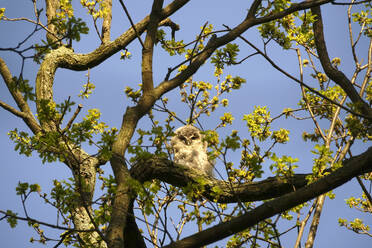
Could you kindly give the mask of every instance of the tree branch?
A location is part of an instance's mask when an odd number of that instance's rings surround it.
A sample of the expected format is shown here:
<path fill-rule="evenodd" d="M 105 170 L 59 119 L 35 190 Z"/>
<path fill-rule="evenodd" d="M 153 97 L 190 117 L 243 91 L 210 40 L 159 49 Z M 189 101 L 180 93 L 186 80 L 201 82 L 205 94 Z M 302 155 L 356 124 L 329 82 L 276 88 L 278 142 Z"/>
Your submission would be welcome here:
<path fill-rule="evenodd" d="M 252 3 L 251 7 L 250 7 L 246 18 L 254 18 L 258 8 L 260 6 L 262 2 L 262 0 L 256 0 Z"/>
<path fill-rule="evenodd" d="M 139 41 L 143 48 L 144 46 L 144 44 L 141 38 L 139 33 L 136 28 L 136 27 L 133 22 L 128 10 L 127 9 L 125 5 L 122 0 L 119 0 L 120 3 L 124 11 L 127 16 L 130 23 Z"/>
<path fill-rule="evenodd" d="M 127 248 L 146 248 L 146 243 L 145 245 L 144 239 L 141 232 L 138 227 L 136 222 L 135 217 L 133 210 L 133 205 L 134 201 L 132 201 L 130 206 L 129 209 L 129 213 L 127 218 L 127 222 L 124 229 L 124 238 L 125 236 L 124 243 L 124 247 Z"/>
<path fill-rule="evenodd" d="M 214 242 L 220 240 L 245 229 L 253 226 L 259 222 L 290 209 L 315 197 L 325 193 L 349 181 L 354 177 L 372 169 L 372 146 L 367 151 L 344 162 L 343 167 L 316 181 L 298 190 L 264 203 L 258 207 L 238 217 L 234 217 L 229 221 L 218 224 L 205 230 L 165 246 L 164 248 L 177 247 L 200 247 Z"/>
<path fill-rule="evenodd" d="M 244 202 L 265 200 L 281 196 L 287 193 L 292 192 L 304 187 L 308 184 L 306 177 L 312 174 L 296 174 L 289 178 L 279 177 L 270 177 L 264 180 L 256 182 L 238 183 L 233 184 L 204 175 L 201 175 L 199 170 L 198 170 L 177 164 L 165 158 L 154 157 L 145 161 L 139 161 L 129 170 L 132 177 L 142 182 L 157 179 L 168 183 L 174 186 L 184 187 L 189 183 L 193 183 L 197 184 L 199 179 L 202 177 L 205 182 L 205 186 L 203 196 L 208 199 L 220 203 L 231 203 L 239 201 Z M 359 173 L 361 174 L 372 171 L 372 165 L 365 167 L 367 168 Z M 221 193 L 216 194 L 213 190 L 214 187 L 220 189 Z M 372 157 L 372 147 L 369 151 Z M 333 173 L 330 169 L 329 172 Z"/>
<path fill-rule="evenodd" d="M 107 238 L 110 242 L 109 247 L 122 247 L 127 242 L 126 238 L 132 238 L 123 236 L 127 226 L 132 222 L 128 218 L 128 213 L 130 213 L 130 203 L 133 199 L 134 195 L 130 195 L 130 187 L 128 183 L 130 175 L 123 157 L 132 137 L 138 122 L 151 108 L 157 99 L 150 96 L 150 101 L 148 101 L 149 97 L 142 97 L 136 107 L 128 107 L 123 117 L 122 124 L 116 139 L 112 147 L 113 155 L 110 161 L 117 184 L 117 191 L 114 197 L 111 219 L 107 232 Z M 116 48 L 114 47 L 124 47 L 137 37 L 133 28 L 131 28 L 117 39 L 117 40 L 107 45 L 110 51 L 101 58 L 99 57 L 94 63 L 100 62 L 115 52 Z M 176 0 L 161 10 L 159 16 L 157 17 L 159 21 L 165 19 L 187 3 L 190 0 Z M 142 33 L 150 22 L 150 17 L 148 16 L 136 25 L 135 26 L 138 33 Z M 99 48 L 95 51 L 102 49 L 103 48 Z"/>
<path fill-rule="evenodd" d="M 14 218 L 18 220 L 26 221 L 32 223 L 36 223 L 40 225 L 46 226 L 51 228 L 56 229 L 67 231 L 78 232 L 86 233 L 89 232 L 94 232 L 97 230 L 93 229 L 85 229 L 79 230 L 81 229 L 70 228 L 56 224 L 51 224 L 46 222 L 40 221 L 36 219 L 26 216 L 27 217 L 22 217 L 15 215 L 11 215 L 5 211 L 1 210 L 0 209 L 0 214 L 3 214 L 5 218 Z"/>
<path fill-rule="evenodd" d="M 27 118 L 28 116 L 28 115 L 16 109 L 11 106 L 0 100 L 0 106 L 4 109 L 17 116 L 21 118 Z"/>
<path fill-rule="evenodd" d="M 174 186 L 184 187 L 189 183 L 193 183 L 198 184 L 197 179 L 202 177 L 205 182 L 205 188 L 203 194 L 204 197 L 212 201 L 216 201 L 220 203 L 231 203 L 239 201 L 243 202 L 264 200 L 279 196 L 299 188 L 303 187 L 307 184 L 306 177 L 309 174 L 298 174 L 288 179 L 276 177 L 271 177 L 259 182 L 238 183 L 232 184 L 228 182 L 209 177 L 205 175 L 201 175 L 199 170 L 197 170 L 177 164 L 165 158 L 154 157 L 146 161 L 141 161 L 132 167 L 130 171 L 132 177 L 142 182 L 157 179 L 168 183 Z M 221 192 L 216 195 L 212 188 L 219 188 Z"/>
<path fill-rule="evenodd" d="M 108 43 L 110 40 L 111 27 L 112 15 L 112 0 L 104 0 L 104 2 L 105 8 L 107 12 L 103 19 L 102 28 L 102 32 L 101 30 L 102 36 L 102 42 L 104 43 Z"/>
<path fill-rule="evenodd" d="M 153 49 L 155 42 L 158 25 L 160 21 L 160 13 L 163 4 L 163 0 L 154 0 L 151 13 L 150 14 L 150 18 L 149 23 L 147 27 L 147 32 L 144 44 L 142 50 L 142 84 L 143 94 L 145 98 L 145 95 L 151 95 L 154 87 L 153 80 L 152 62 L 153 58 Z"/>
<path fill-rule="evenodd" d="M 46 8 L 47 24 L 48 22 L 48 30 L 51 32 L 47 32 L 46 37 L 49 43 L 55 43 L 59 42 L 57 35 L 56 28 L 52 21 L 56 16 L 56 12 L 60 5 L 60 4 L 59 0 L 45 0 Z"/>
<path fill-rule="evenodd" d="M 356 105 L 361 108 L 362 113 L 370 119 L 372 120 L 372 109 L 368 105 L 361 97 L 353 86 L 349 79 L 345 75 L 345 74 L 332 66 L 328 53 L 324 38 L 322 18 L 320 7 L 316 6 L 311 8 L 312 13 L 317 14 L 317 20 L 314 22 L 313 27 L 315 43 L 320 62 L 327 76 L 342 88 L 354 104 L 358 104 Z"/>
<path fill-rule="evenodd" d="M 12 96 L 18 107 L 22 111 L 19 111 L 12 107 L 2 102 L 1 106 L 7 110 L 20 117 L 24 120 L 27 125 L 32 131 L 33 133 L 37 133 L 41 130 L 40 126 L 34 117 L 28 104 L 25 100 L 21 92 L 17 88 L 13 79 L 13 77 L 9 69 L 4 60 L 0 57 L 0 73 L 9 91 Z"/>

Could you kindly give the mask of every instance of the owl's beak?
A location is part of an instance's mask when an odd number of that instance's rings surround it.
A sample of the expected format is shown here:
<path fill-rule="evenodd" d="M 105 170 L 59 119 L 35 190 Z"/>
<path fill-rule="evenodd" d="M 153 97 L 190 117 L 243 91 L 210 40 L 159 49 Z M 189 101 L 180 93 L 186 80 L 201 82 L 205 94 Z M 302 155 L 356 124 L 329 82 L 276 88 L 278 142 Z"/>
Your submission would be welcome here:
<path fill-rule="evenodd" d="M 191 140 L 187 139 L 185 139 L 186 146 L 187 145 L 191 145 Z"/>

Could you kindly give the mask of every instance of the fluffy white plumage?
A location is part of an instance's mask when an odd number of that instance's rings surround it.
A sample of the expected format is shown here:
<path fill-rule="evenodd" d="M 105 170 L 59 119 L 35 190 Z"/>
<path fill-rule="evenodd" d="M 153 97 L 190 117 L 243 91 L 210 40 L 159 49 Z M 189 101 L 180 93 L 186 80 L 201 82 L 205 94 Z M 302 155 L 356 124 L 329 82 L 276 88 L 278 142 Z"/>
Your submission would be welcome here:
<path fill-rule="evenodd" d="M 200 170 L 208 175 L 213 176 L 213 164 L 209 162 L 207 154 L 207 142 L 203 141 L 203 137 L 199 129 L 190 125 L 186 125 L 179 128 L 175 131 L 175 135 L 171 139 L 171 145 L 174 155 L 174 162 L 180 164 Z"/>

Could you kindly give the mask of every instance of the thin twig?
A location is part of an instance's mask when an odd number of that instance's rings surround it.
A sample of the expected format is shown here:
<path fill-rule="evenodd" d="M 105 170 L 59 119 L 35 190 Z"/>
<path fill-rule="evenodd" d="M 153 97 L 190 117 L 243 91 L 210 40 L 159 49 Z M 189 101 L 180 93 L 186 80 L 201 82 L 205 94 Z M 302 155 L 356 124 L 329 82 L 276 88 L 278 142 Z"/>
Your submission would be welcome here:
<path fill-rule="evenodd" d="M 128 18 L 128 20 L 129 20 L 132 27 L 138 39 L 141 44 L 142 48 L 144 48 L 144 44 L 139 35 L 135 27 L 134 23 L 131 18 L 129 13 L 125 5 L 122 0 L 119 0 L 120 3 Z"/>
<path fill-rule="evenodd" d="M 353 1 L 352 3 L 348 2 L 347 3 L 339 2 L 332 1 L 331 4 L 336 5 L 356 5 L 370 2 L 370 0 L 361 0 L 363 1 L 355 2 Z"/>
<path fill-rule="evenodd" d="M 70 129 L 70 128 L 77 116 L 81 110 L 83 106 L 81 105 L 83 104 L 79 104 L 72 117 L 69 121 L 65 128 L 62 130 L 62 134 L 63 133 Z"/>
<path fill-rule="evenodd" d="M 356 178 L 363 191 L 366 196 L 368 200 L 370 209 L 372 210 L 372 198 L 370 194 L 366 188 L 365 187 L 365 186 L 359 176 L 356 177 Z"/>
<path fill-rule="evenodd" d="M 39 221 L 30 217 L 22 217 L 15 215 L 11 215 L 6 212 L 7 211 L 0 210 L 0 213 L 5 215 L 1 218 L 3 219 L 4 217 L 7 218 L 14 218 L 18 220 L 28 221 L 29 222 L 34 223 L 56 229 L 64 230 L 68 231 L 81 232 L 92 232 L 97 231 L 94 229 L 82 230 L 71 228 L 69 228 L 57 225 L 50 224 L 45 222 Z"/>

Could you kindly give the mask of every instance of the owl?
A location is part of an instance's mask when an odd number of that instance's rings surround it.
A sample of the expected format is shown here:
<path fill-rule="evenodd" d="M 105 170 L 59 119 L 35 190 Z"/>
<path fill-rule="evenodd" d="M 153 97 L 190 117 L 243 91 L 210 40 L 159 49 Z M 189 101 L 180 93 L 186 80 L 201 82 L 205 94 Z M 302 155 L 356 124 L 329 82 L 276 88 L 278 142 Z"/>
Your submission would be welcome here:
<path fill-rule="evenodd" d="M 172 151 L 174 155 L 174 162 L 183 165 L 199 170 L 205 173 L 210 176 L 213 176 L 213 164 L 208 160 L 207 151 L 207 142 L 203 141 L 203 137 L 199 129 L 190 125 L 186 125 L 179 128 L 175 131 L 175 135 L 171 139 L 171 145 Z"/>

